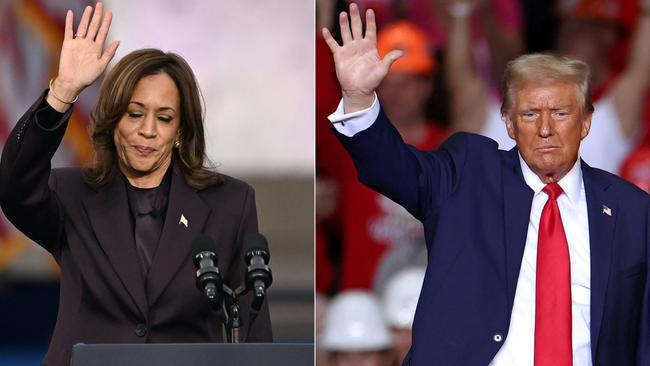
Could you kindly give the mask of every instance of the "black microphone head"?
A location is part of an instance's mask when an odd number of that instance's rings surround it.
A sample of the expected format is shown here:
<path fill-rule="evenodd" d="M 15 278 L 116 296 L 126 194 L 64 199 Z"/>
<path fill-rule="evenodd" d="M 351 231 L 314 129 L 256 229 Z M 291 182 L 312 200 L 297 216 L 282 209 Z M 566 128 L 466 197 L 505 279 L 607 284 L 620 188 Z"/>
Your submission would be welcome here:
<path fill-rule="evenodd" d="M 197 266 L 201 258 L 198 255 L 203 252 L 213 253 L 216 258 L 216 245 L 211 237 L 205 234 L 199 234 L 192 242 L 192 251 L 191 251 L 193 259 Z"/>
<path fill-rule="evenodd" d="M 267 263 L 270 258 L 267 239 L 261 234 L 256 232 L 250 232 L 244 237 L 243 246 L 243 250 L 247 257 L 253 253 L 264 256 Z"/>

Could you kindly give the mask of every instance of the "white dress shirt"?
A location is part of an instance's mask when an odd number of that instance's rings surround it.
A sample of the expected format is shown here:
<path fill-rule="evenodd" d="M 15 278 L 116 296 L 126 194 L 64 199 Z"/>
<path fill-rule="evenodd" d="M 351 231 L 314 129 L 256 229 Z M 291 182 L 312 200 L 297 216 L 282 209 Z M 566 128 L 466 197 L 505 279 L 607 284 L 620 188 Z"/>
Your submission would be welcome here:
<path fill-rule="evenodd" d="M 588 213 L 580 160 L 578 159 L 570 171 L 558 182 L 564 192 L 557 200 L 569 248 L 571 272 L 572 330 L 573 366 L 592 366 L 590 336 L 590 259 Z M 514 300 L 509 331 L 502 347 L 489 366 L 534 366 L 535 288 L 536 261 L 537 253 L 538 230 L 541 213 L 548 197 L 542 190 L 546 184 L 533 172 L 519 155 L 520 164 L 526 184 L 534 191 L 525 247 Z M 339 133 L 350 137 L 370 127 L 377 117 L 380 109 L 379 103 L 376 97 L 370 108 L 345 115 L 342 100 L 335 112 L 328 117 Z"/>
<path fill-rule="evenodd" d="M 579 158 L 570 171 L 558 183 L 565 192 L 557 200 L 569 248 L 571 272 L 572 328 L 573 366 L 591 366 L 590 327 L 590 261 L 589 232 L 586 199 Z M 525 247 L 516 290 L 508 335 L 502 347 L 490 364 L 492 366 L 521 365 L 533 365 L 534 357 L 535 307 L 535 281 L 539 222 L 543 208 L 548 198 L 547 194 L 542 191 L 545 185 L 519 155 L 520 164 L 526 184 L 534 191 Z"/>

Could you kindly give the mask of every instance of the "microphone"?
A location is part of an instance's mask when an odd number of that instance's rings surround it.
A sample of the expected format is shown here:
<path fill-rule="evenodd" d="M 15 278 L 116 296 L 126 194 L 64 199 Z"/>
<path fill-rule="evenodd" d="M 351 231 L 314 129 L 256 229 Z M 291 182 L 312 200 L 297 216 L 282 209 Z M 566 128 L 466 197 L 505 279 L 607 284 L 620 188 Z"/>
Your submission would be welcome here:
<path fill-rule="evenodd" d="M 262 304 L 264 300 L 266 289 L 272 284 L 272 275 L 270 267 L 268 265 L 270 258 L 267 241 L 265 237 L 258 233 L 248 233 L 244 239 L 243 246 L 247 268 L 245 279 L 247 289 L 253 291 L 254 297 L 251 307 L 257 312 L 261 309 Z"/>
<path fill-rule="evenodd" d="M 192 241 L 192 253 L 193 261 L 197 269 L 196 274 L 197 278 L 196 282 L 197 288 L 207 296 L 213 309 L 219 313 L 223 302 L 223 297 L 221 292 L 223 288 L 223 282 L 218 265 L 216 251 L 216 246 L 213 240 L 210 236 L 204 234 L 200 234 Z"/>

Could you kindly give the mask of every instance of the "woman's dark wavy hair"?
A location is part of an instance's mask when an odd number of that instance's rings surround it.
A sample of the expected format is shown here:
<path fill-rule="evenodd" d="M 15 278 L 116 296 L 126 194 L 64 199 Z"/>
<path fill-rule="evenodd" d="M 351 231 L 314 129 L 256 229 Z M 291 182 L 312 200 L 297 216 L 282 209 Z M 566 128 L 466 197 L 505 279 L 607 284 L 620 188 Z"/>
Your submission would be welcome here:
<path fill-rule="evenodd" d="M 186 61 L 177 54 L 164 52 L 158 49 L 141 49 L 130 53 L 120 60 L 107 75 L 102 83 L 97 104 L 91 115 L 90 133 L 95 154 L 91 163 L 84 171 L 83 177 L 86 184 L 97 189 L 109 182 L 117 172 L 117 156 L 113 132 L 119 121 L 126 112 L 136 85 L 143 77 L 163 73 L 169 75 L 174 81 L 180 96 L 180 146 L 173 149 L 173 163 L 179 165 L 188 185 L 199 190 L 222 183 L 222 175 L 208 169 L 204 164 L 209 161 L 205 153 L 205 142 L 203 125 L 204 113 L 201 94 L 195 76 Z"/>

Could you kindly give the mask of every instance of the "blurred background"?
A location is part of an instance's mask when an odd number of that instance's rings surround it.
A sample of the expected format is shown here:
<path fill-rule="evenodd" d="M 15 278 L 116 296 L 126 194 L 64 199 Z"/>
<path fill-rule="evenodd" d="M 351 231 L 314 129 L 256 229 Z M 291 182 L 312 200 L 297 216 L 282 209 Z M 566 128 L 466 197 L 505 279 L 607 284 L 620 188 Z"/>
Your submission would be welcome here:
<path fill-rule="evenodd" d="M 269 240 L 274 279 L 269 298 L 274 337 L 276 342 L 313 342 L 313 268 L 314 114 L 314 4 L 309 1 L 263 0 L 217 1 L 183 0 L 104 0 L 105 7 L 115 13 L 108 39 L 122 41 L 114 61 L 137 48 L 153 47 L 178 53 L 186 59 L 196 74 L 205 99 L 206 111 L 206 143 L 209 156 L 221 172 L 248 181 L 256 190 L 260 230 Z M 1 0 L 0 5 L 0 146 L 4 142 L 14 124 L 47 86 L 48 80 L 56 75 L 66 9 L 72 9 L 75 14 L 75 27 L 84 7 L 96 3 L 88 0 Z M 40 365 L 55 321 L 58 303 L 58 268 L 51 256 L 20 234 L 2 215 L 0 224 L 0 365 Z M 78 166 L 89 160 L 91 148 L 86 129 L 99 86 L 98 81 L 80 96 L 63 142 L 53 162 L 54 166 Z"/>
<path fill-rule="evenodd" d="M 422 150 L 435 149 L 450 133 L 466 130 L 496 139 L 502 149 L 510 149 L 515 143 L 508 137 L 500 114 L 502 74 L 507 62 L 524 53 L 551 52 L 582 60 L 590 65 L 595 109 L 589 134 L 582 142 L 579 155 L 590 165 L 619 175 L 645 190 L 650 191 L 650 105 L 647 92 L 650 76 L 650 0 L 356 0 L 362 10 L 374 8 L 378 29 L 378 49 L 381 57 L 393 49 L 402 49 L 405 55 L 395 62 L 377 91 L 382 107 L 406 142 Z M 393 365 L 401 362 L 409 347 L 412 322 L 427 260 L 422 224 L 401 207 L 359 183 L 351 159 L 336 140 L 326 117 L 336 109 L 340 96 L 331 53 L 318 30 L 316 37 L 316 316 L 317 360 L 319 365 Z M 328 27 L 340 42 L 337 14 L 348 9 L 349 0 L 316 0 L 316 28 Z M 345 318 L 351 307 L 364 316 Z"/>

